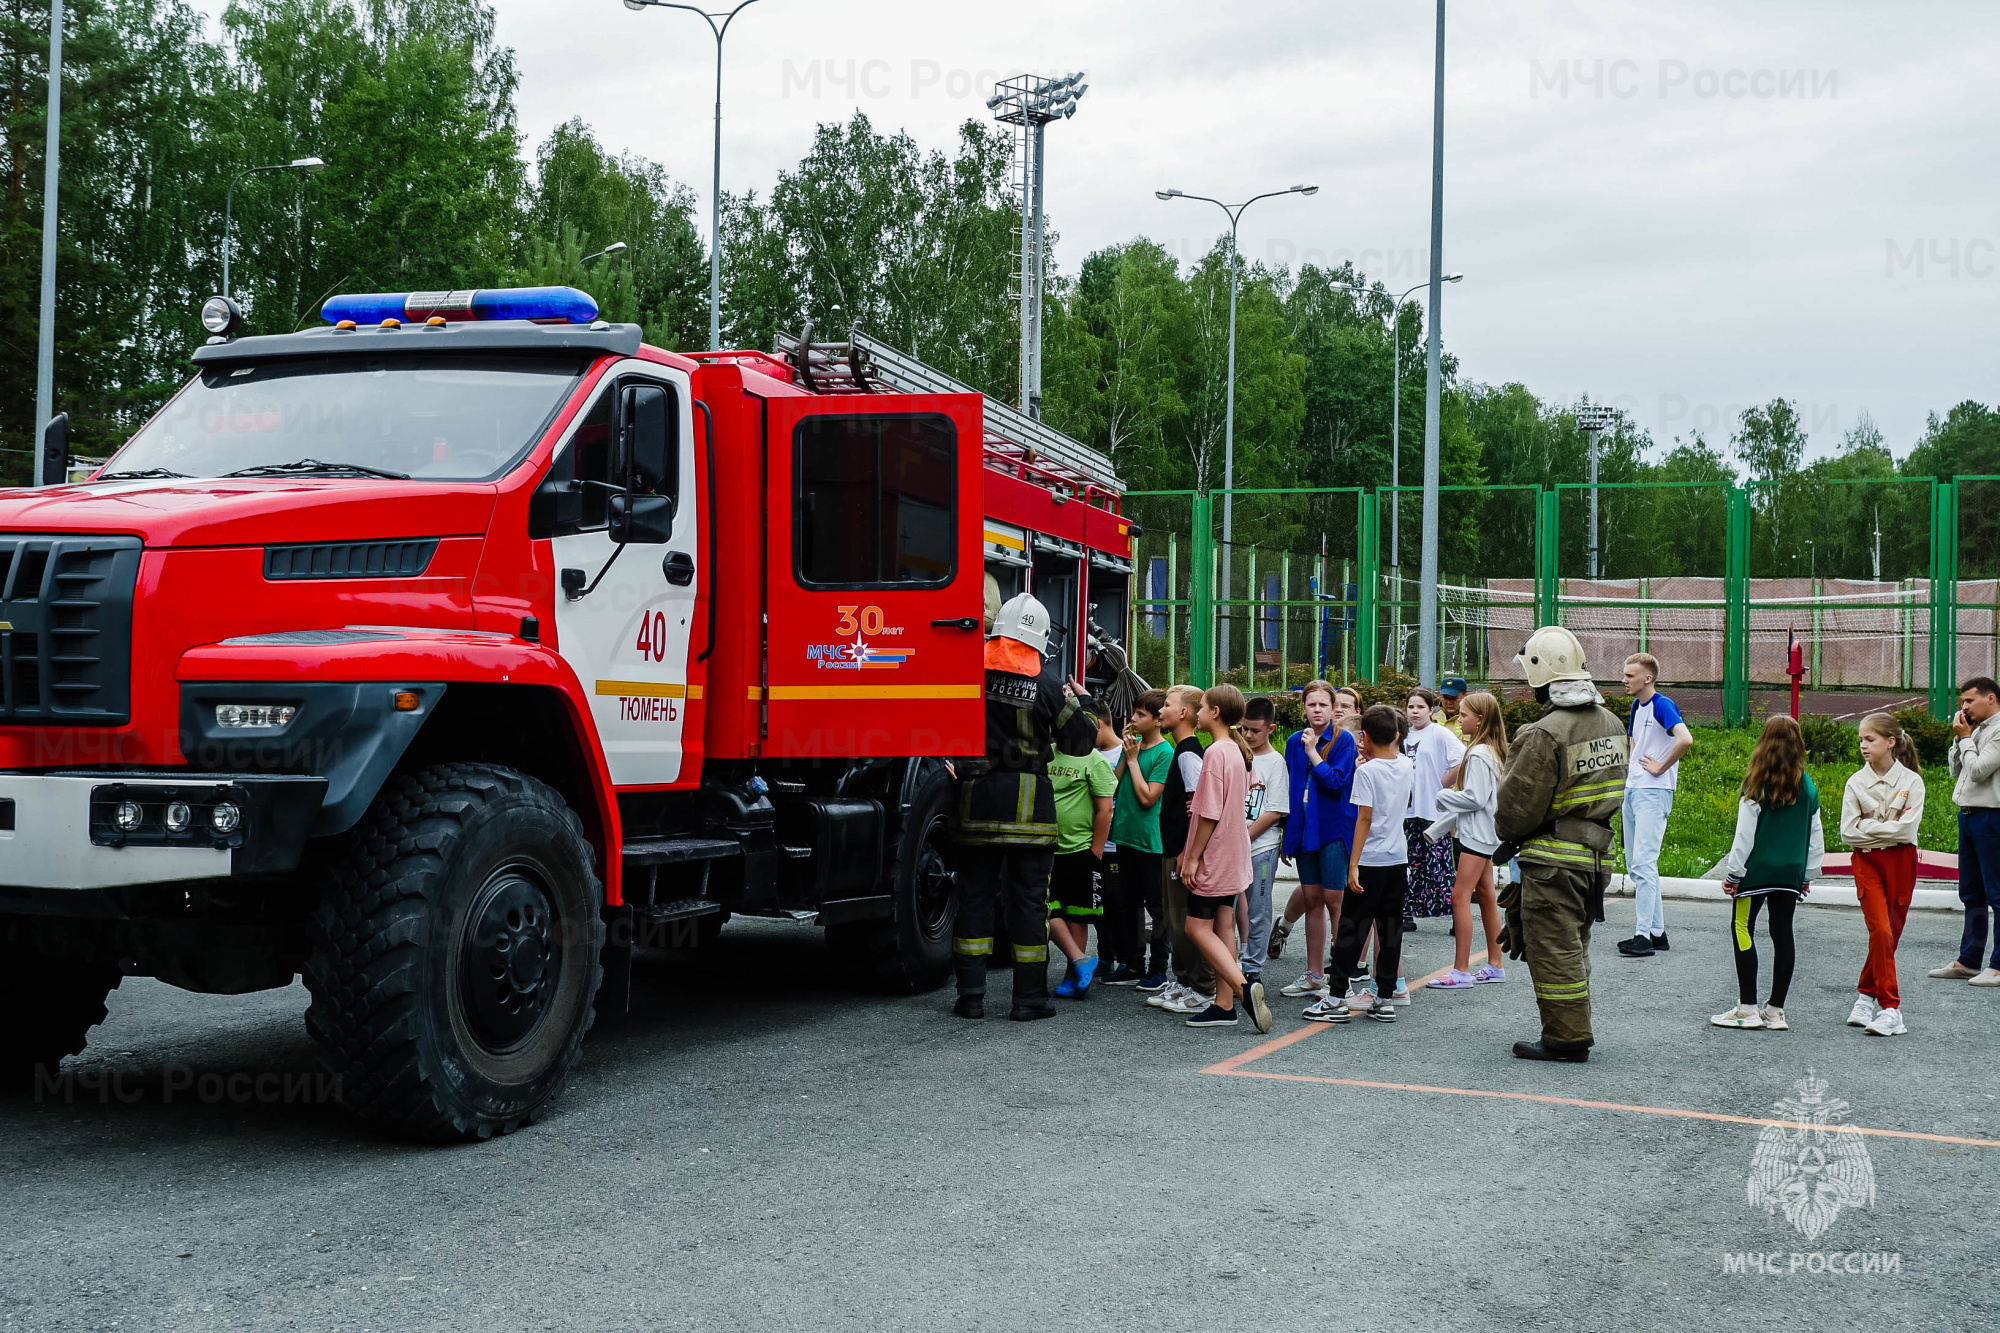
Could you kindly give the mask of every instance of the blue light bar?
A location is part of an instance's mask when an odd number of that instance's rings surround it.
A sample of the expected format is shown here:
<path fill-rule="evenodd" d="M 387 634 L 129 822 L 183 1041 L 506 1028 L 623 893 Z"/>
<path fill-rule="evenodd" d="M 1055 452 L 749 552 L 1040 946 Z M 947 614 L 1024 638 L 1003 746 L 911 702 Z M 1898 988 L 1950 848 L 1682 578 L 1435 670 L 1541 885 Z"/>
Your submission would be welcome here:
<path fill-rule="evenodd" d="M 563 321 L 584 325 L 598 319 L 599 309 L 591 295 L 564 285 L 526 288 L 342 295 L 329 298 L 322 304 L 322 318 L 331 324 L 349 320 L 358 325 L 379 324 L 385 320 L 420 322 L 435 316 L 451 321 L 478 320 L 514 320 Z"/>

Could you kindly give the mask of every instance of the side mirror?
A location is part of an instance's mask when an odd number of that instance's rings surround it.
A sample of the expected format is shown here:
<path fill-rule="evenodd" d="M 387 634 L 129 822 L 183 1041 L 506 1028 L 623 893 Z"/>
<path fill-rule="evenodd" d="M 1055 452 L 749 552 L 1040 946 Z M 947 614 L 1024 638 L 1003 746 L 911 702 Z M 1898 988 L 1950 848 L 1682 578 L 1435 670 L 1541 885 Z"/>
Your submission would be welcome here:
<path fill-rule="evenodd" d="M 69 453 L 68 444 L 69 418 L 67 412 L 57 414 L 48 422 L 43 436 L 37 481 L 38 486 L 54 486 L 66 484 L 68 478 Z"/>
<path fill-rule="evenodd" d="M 672 501 L 668 496 L 627 493 L 612 494 L 609 498 L 609 536 L 618 544 L 664 544 L 672 535 L 674 518 Z"/>
<path fill-rule="evenodd" d="M 674 486 L 670 397 L 664 388 L 652 385 L 631 385 L 620 390 L 619 425 L 611 471 L 614 482 L 629 487 L 634 493 L 663 499 L 670 519 L 674 509 Z"/>

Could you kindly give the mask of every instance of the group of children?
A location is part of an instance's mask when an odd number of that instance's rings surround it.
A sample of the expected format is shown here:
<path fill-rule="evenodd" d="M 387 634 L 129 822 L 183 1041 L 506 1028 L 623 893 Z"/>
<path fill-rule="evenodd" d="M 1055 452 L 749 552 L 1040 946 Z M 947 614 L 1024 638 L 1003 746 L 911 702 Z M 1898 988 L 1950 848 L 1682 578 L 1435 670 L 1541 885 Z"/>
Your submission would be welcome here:
<path fill-rule="evenodd" d="M 1234 1027 L 1245 1009 L 1260 1034 L 1273 1022 L 1260 973 L 1304 920 L 1306 970 L 1279 995 L 1312 1000 L 1302 1015 L 1311 1022 L 1393 1021 L 1410 996 L 1401 968 L 1403 935 L 1417 916 L 1452 916 L 1455 962 L 1426 986 L 1459 991 L 1504 981 L 1493 856 L 1500 846 L 1493 819 L 1509 746 L 1500 699 L 1447 678 L 1444 695 L 1418 688 L 1401 711 L 1382 703 L 1364 709 L 1357 691 L 1315 680 L 1301 692 L 1306 726 L 1274 749 L 1275 704 L 1232 687 L 1154 689 L 1140 696 L 1122 733 L 1113 718 L 1101 722 L 1096 754 L 1051 763 L 1060 830 L 1051 894 L 1051 938 L 1070 962 L 1056 995 L 1081 999 L 1096 985 L 1138 988 L 1148 1003 L 1199 1027 Z M 1740 1002 L 1710 1021 L 1721 1028 L 1786 1030 L 1785 1003 L 1794 966 L 1793 915 L 1821 870 L 1825 833 L 1798 723 L 1781 716 L 1767 721 L 1742 782 L 1734 840 L 1724 866 Z M 1863 765 L 1846 783 L 1840 815 L 1870 942 L 1849 1024 L 1883 1036 L 1905 1033 L 1894 956 L 1914 890 L 1924 788 L 1913 743 L 1892 716 L 1873 713 L 1858 726 Z M 1762 914 L 1774 961 L 1771 987 L 1760 1004 L 1754 927 Z M 1299 886 L 1274 920 L 1274 888 L 1280 861 L 1297 866 Z M 1476 907 L 1489 961 L 1472 968 Z M 1090 925 L 1098 926 L 1098 956 L 1088 953 Z"/>
<path fill-rule="evenodd" d="M 1380 704 L 1363 711 L 1356 691 L 1315 680 L 1301 694 L 1307 726 L 1275 750 L 1275 704 L 1227 685 L 1147 691 L 1137 701 L 1122 738 L 1111 718 L 1102 722 L 1098 754 L 1051 763 L 1060 830 L 1051 897 L 1051 938 L 1070 962 L 1056 995 L 1081 999 L 1096 985 L 1139 988 L 1149 1003 L 1198 1027 L 1234 1026 L 1245 1009 L 1260 1033 L 1272 1024 L 1261 976 L 1265 959 L 1278 957 L 1297 920 L 1306 920 L 1307 971 L 1279 994 L 1312 1000 L 1305 1018 L 1342 1024 L 1356 1012 L 1387 1023 L 1410 998 L 1401 970 L 1402 937 L 1417 916 L 1453 916 L 1457 966 L 1429 985 L 1460 990 L 1506 980 L 1497 962 L 1471 972 L 1472 907 L 1481 907 L 1490 955 L 1499 927 L 1492 866 L 1494 804 L 1507 744 L 1498 700 L 1453 680 L 1451 704 L 1429 689 L 1413 692 L 1404 710 Z M 1274 888 L 1281 861 L 1297 865 L 1300 887 L 1274 922 Z M 1088 925 L 1099 928 L 1098 956 L 1088 954 Z"/>

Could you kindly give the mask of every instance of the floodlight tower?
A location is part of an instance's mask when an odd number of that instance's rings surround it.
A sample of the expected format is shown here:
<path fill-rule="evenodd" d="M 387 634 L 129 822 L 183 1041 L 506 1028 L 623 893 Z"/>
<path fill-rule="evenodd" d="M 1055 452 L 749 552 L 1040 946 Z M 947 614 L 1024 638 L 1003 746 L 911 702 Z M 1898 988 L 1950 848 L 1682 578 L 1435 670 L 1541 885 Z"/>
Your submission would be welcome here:
<path fill-rule="evenodd" d="M 999 82 L 987 104 L 998 121 L 1016 126 L 1017 185 L 1022 211 L 1019 287 L 1020 321 L 1020 391 L 1022 411 L 1038 419 L 1042 395 L 1043 271 L 1044 128 L 1050 121 L 1073 117 L 1078 100 L 1089 90 L 1081 71 L 1060 79 L 1025 74 Z"/>
<path fill-rule="evenodd" d="M 1599 463 L 1599 436 L 1603 431 L 1614 428 L 1618 419 L 1618 411 L 1604 406 L 1584 405 L 1575 410 L 1577 427 L 1586 433 L 1588 449 L 1589 475 L 1588 577 L 1595 582 L 1599 572 L 1599 512 L 1598 489 Z"/>

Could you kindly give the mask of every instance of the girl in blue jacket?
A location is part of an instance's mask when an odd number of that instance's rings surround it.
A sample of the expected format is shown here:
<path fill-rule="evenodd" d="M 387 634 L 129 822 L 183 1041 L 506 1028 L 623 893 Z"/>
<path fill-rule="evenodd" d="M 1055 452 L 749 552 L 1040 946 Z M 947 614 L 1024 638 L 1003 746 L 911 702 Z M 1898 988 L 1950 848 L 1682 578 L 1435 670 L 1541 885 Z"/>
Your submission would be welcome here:
<path fill-rule="evenodd" d="M 1326 953 L 1338 925 L 1345 888 L 1349 851 L 1357 812 L 1349 797 L 1357 757 L 1356 742 L 1343 724 L 1347 716 L 1358 711 L 1358 696 L 1317 679 L 1302 691 L 1307 727 L 1289 738 L 1285 749 L 1290 791 L 1290 810 L 1284 825 L 1283 859 L 1297 865 L 1300 881 L 1273 936 L 1270 957 L 1277 957 L 1294 920 L 1306 916 L 1307 967 L 1303 976 L 1279 992 L 1288 997 L 1327 996 Z"/>

